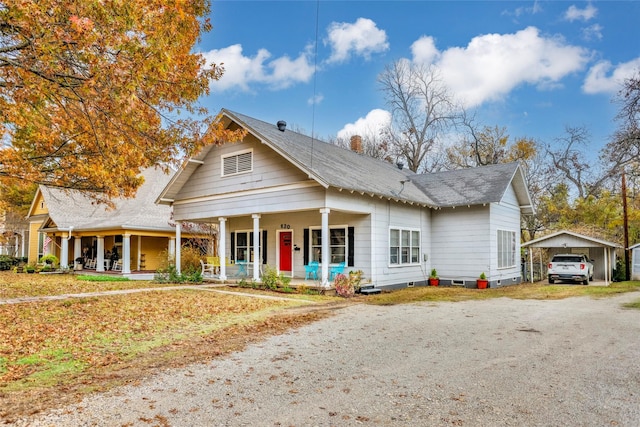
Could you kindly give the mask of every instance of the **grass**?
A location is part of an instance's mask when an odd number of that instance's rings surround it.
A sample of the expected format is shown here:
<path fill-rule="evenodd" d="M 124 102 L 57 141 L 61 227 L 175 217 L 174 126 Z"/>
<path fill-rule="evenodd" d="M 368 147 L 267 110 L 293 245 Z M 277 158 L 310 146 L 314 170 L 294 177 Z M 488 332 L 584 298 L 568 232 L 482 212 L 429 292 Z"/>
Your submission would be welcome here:
<path fill-rule="evenodd" d="M 529 299 L 557 299 L 581 296 L 599 298 L 640 289 L 640 282 L 621 282 L 608 287 L 528 284 L 485 290 L 444 287 L 416 287 L 364 297 L 360 296 L 347 300 L 322 295 L 286 294 L 239 287 L 216 288 L 229 293 L 210 292 L 206 288 L 151 291 L 126 295 L 116 295 L 0 305 L 0 421 L 10 422 L 15 417 L 68 402 L 87 392 L 103 390 L 147 376 L 150 370 L 186 365 L 240 350 L 249 343 L 262 339 L 265 335 L 276 334 L 329 315 L 331 302 L 362 303 L 385 305 L 413 303 L 423 301 L 443 302 L 498 298 Z M 0 298 L 7 298 L 167 286 L 147 281 L 89 281 L 75 275 L 30 275 L 0 272 Z M 287 299 L 250 298 L 243 294 L 279 296 Z M 640 300 L 627 305 L 640 310 Z"/>
<path fill-rule="evenodd" d="M 5 299 L 32 296 L 55 295 L 74 293 L 97 292 L 111 290 L 119 290 L 156 287 L 172 286 L 172 284 L 162 284 L 146 281 L 129 280 L 125 281 L 107 281 L 105 277 L 117 277 L 108 275 L 95 276 L 68 274 L 57 274 L 53 275 L 16 273 L 3 270 L 0 274 L 0 299 Z"/>
<path fill-rule="evenodd" d="M 420 287 L 408 288 L 392 292 L 378 294 L 367 297 L 366 303 L 380 305 L 394 305 L 424 301 L 443 302 L 490 299 L 494 298 L 531 299 L 543 300 L 552 299 L 561 299 L 570 297 L 587 296 L 598 298 L 615 295 L 622 293 L 640 290 L 640 282 L 615 282 L 606 287 L 602 286 L 560 285 L 546 285 L 541 283 L 529 284 L 529 283 L 499 288 L 491 288 L 482 290 L 452 287 Z"/>

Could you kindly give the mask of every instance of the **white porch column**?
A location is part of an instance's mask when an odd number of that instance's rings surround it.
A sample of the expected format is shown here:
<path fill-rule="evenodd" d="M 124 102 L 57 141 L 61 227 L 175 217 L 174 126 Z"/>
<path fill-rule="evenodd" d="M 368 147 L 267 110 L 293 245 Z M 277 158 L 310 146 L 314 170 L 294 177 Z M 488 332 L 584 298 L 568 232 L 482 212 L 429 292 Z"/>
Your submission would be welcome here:
<path fill-rule="evenodd" d="M 78 258 L 82 257 L 82 248 L 81 243 L 82 245 L 82 240 L 80 236 L 78 236 L 74 238 L 74 253 L 73 257 L 74 263 L 74 269 L 75 267 L 75 260 Z"/>
<path fill-rule="evenodd" d="M 174 236 L 169 238 L 168 249 L 168 253 L 171 258 L 175 258 L 176 241 Z"/>
<path fill-rule="evenodd" d="M 329 233 L 329 218 L 330 208 L 324 208 L 320 209 L 321 217 L 321 257 L 322 261 L 321 266 L 321 283 L 323 287 L 329 287 L 329 272 L 330 256 Z"/>
<path fill-rule="evenodd" d="M 181 272 L 181 221 L 176 221 L 176 236 L 175 243 L 176 247 L 175 254 L 175 263 L 176 271 L 179 275 Z"/>
<path fill-rule="evenodd" d="M 96 268 L 96 272 L 104 272 L 104 236 L 98 235 L 97 237 L 96 235 L 97 241 L 97 254 Z"/>
<path fill-rule="evenodd" d="M 253 238 L 254 242 L 253 249 L 253 280 L 257 282 L 260 277 L 260 265 L 262 261 L 261 259 L 260 244 L 259 219 L 260 221 L 261 215 L 259 214 L 252 214 L 253 222 Z"/>
<path fill-rule="evenodd" d="M 130 246 L 131 234 L 123 234 L 122 251 L 122 274 L 131 274 L 131 250 Z"/>
<path fill-rule="evenodd" d="M 23 257 L 23 259 L 26 255 L 26 246 L 27 246 L 25 238 L 26 233 L 25 230 L 21 230 L 20 234 L 21 236 L 21 257 Z"/>
<path fill-rule="evenodd" d="M 69 267 L 68 259 L 69 257 L 69 239 L 71 236 L 71 232 L 67 230 L 66 234 L 61 235 L 61 245 L 60 264 L 60 268 L 64 269 Z"/>
<path fill-rule="evenodd" d="M 137 261 L 136 270 L 139 271 L 141 270 L 141 260 L 142 240 L 142 236 L 140 235 L 138 235 L 137 254 Z"/>
<path fill-rule="evenodd" d="M 227 218 L 223 217 L 218 218 L 219 222 L 218 243 L 219 249 L 218 254 L 220 261 L 220 280 L 227 280 L 226 271 L 226 222 Z"/>

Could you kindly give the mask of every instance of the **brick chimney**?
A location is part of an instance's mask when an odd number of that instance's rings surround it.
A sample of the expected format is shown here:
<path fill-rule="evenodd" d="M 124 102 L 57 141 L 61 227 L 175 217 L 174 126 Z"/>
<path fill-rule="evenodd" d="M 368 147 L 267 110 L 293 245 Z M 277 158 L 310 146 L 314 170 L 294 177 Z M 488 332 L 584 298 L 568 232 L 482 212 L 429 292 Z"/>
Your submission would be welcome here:
<path fill-rule="evenodd" d="M 360 154 L 363 152 L 362 147 L 362 138 L 358 135 L 352 135 L 350 139 L 350 146 L 351 150 Z"/>

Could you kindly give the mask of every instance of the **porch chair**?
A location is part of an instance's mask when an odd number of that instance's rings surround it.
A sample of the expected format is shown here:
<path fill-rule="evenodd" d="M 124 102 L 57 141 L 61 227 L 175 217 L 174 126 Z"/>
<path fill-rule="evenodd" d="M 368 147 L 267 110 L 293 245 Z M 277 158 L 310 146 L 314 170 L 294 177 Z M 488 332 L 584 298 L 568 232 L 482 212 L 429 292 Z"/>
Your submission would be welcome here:
<path fill-rule="evenodd" d="M 317 261 L 313 261 L 306 265 L 304 266 L 305 270 L 305 279 L 312 279 L 317 280 L 318 278 L 318 274 L 317 274 L 319 266 L 319 262 Z"/>
<path fill-rule="evenodd" d="M 115 260 L 112 266 L 112 270 L 115 271 L 122 271 L 122 259 Z"/>
<path fill-rule="evenodd" d="M 207 257 L 207 263 L 212 265 L 213 270 L 213 274 L 219 274 L 220 272 L 220 257 L 218 256 L 215 256 L 211 257 Z"/>
<path fill-rule="evenodd" d="M 330 267 L 330 276 L 329 280 L 333 280 L 337 274 L 342 274 L 345 268 L 346 264 L 345 262 L 342 262 L 338 264 Z"/>
<path fill-rule="evenodd" d="M 204 263 L 201 259 L 200 261 L 202 270 L 201 273 L 202 277 L 213 277 L 215 273 L 214 272 L 214 268 L 213 264 L 208 263 Z"/>
<path fill-rule="evenodd" d="M 96 265 L 97 261 L 96 258 L 91 258 L 93 259 L 88 260 L 86 267 L 88 269 L 96 270 Z"/>

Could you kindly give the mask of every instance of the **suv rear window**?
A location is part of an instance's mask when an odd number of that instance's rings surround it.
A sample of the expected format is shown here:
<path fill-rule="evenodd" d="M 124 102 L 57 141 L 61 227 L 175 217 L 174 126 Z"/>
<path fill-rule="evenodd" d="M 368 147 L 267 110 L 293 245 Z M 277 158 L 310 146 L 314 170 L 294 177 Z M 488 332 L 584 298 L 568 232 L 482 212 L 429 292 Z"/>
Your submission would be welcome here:
<path fill-rule="evenodd" d="M 553 257 L 552 262 L 579 262 L 583 261 L 583 260 L 582 256 L 559 256 L 557 255 Z"/>

